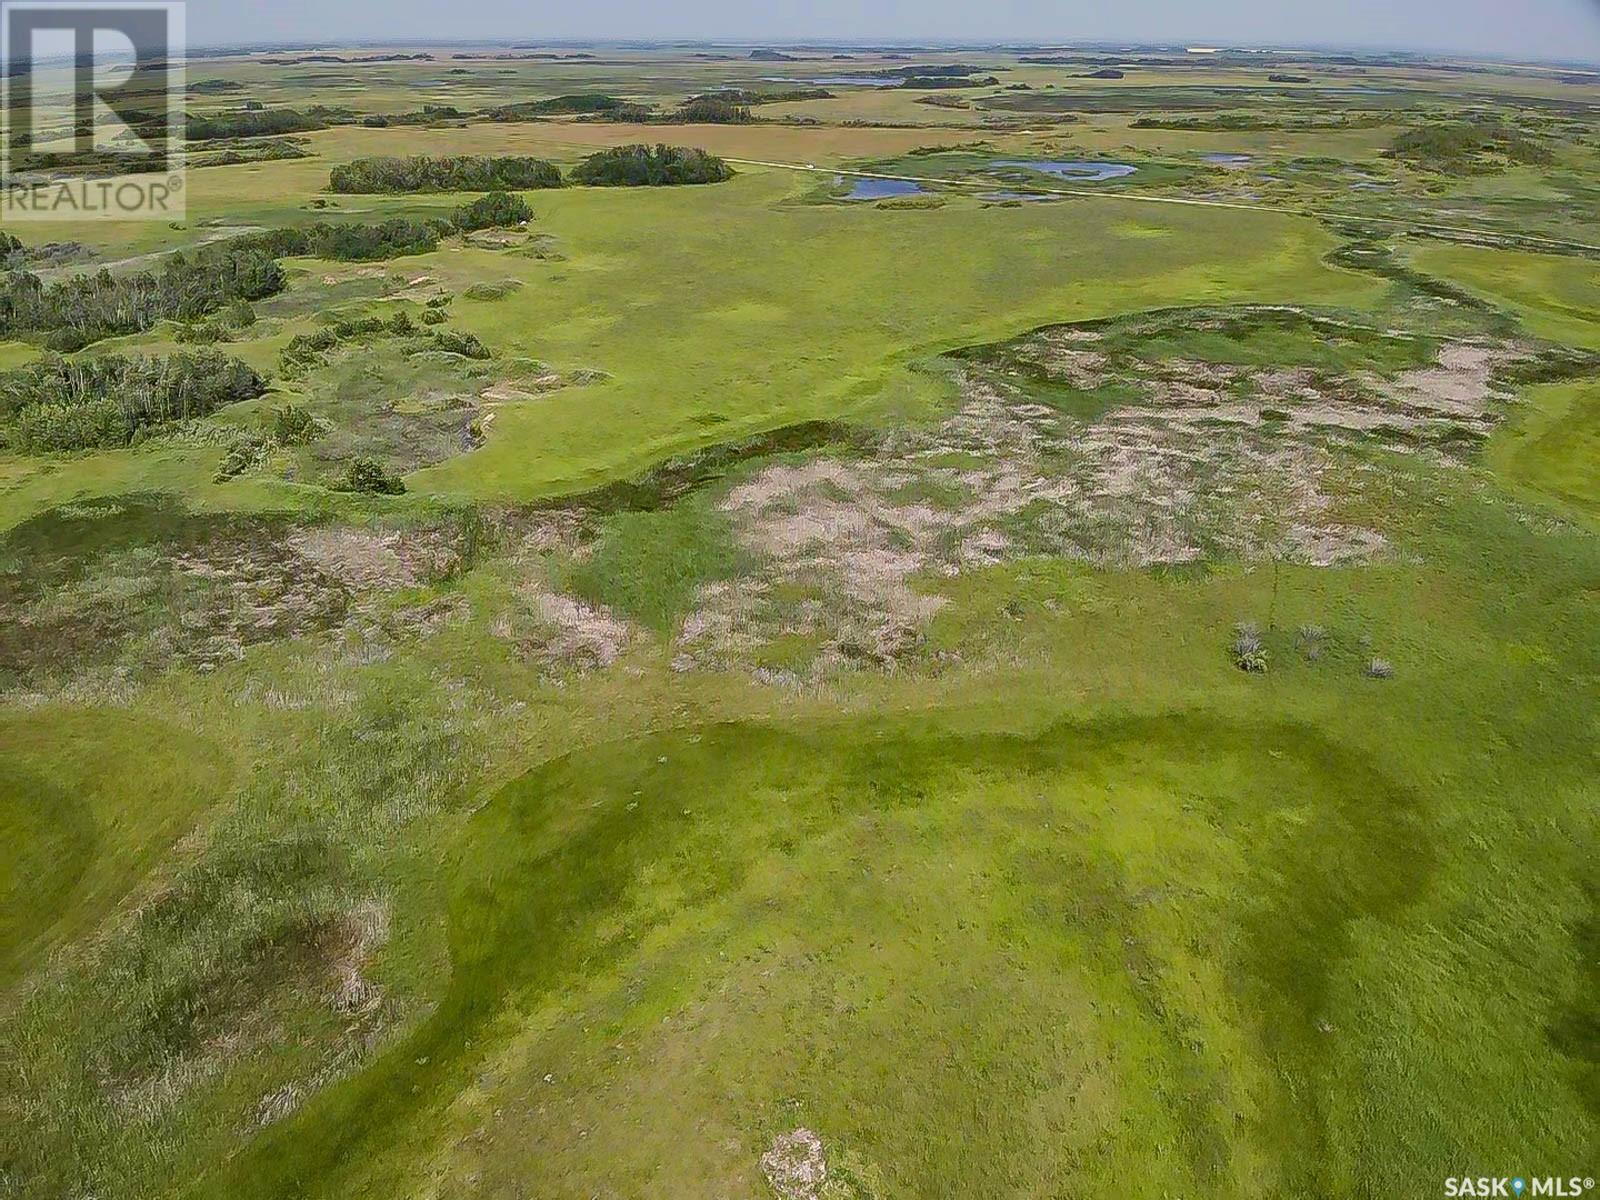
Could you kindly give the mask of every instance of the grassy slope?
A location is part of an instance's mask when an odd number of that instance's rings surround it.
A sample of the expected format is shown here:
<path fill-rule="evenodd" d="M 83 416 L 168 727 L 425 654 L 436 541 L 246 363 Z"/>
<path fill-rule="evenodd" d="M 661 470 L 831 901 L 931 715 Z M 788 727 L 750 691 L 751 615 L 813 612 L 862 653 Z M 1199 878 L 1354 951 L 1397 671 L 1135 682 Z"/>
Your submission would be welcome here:
<path fill-rule="evenodd" d="M 1432 244 L 1418 247 L 1411 257 L 1420 270 L 1452 281 L 1515 313 L 1533 334 L 1587 348 L 1600 348 L 1600 264 L 1588 259 L 1454 245 Z"/>
<path fill-rule="evenodd" d="M 1533 534 L 1504 506 L 1449 495 L 1437 528 L 1414 544 L 1433 565 L 1381 571 L 1292 571 L 1279 588 L 1273 674 L 1255 681 L 1229 668 L 1218 649 L 1232 618 L 1267 614 L 1272 585 L 1264 572 L 1181 582 L 1149 574 L 1105 576 L 1042 563 L 959 583 L 960 642 L 971 650 L 1001 605 L 1024 614 L 1008 634 L 1018 671 L 884 686 L 858 694 L 878 716 L 841 725 L 693 725 L 560 757 L 496 795 L 449 852 L 452 976 L 435 1016 L 367 1073 L 342 1086 L 197 1189 L 199 1195 L 394 1195 L 426 1162 L 443 1194 L 585 1196 L 600 1178 L 621 1192 L 755 1190 L 754 1162 L 774 1131 L 809 1124 L 882 1180 L 881 1195 L 1026 1194 L 1138 1174 L 1154 1193 L 1364 1195 L 1447 1173 L 1462 1158 L 1558 1154 L 1592 1130 L 1568 1030 L 1584 1010 L 1581 956 L 1568 927 L 1581 917 L 1593 818 L 1581 756 L 1593 724 L 1569 699 L 1597 652 L 1579 594 L 1600 566 L 1588 537 Z M 1328 624 L 1336 649 L 1317 665 L 1297 661 L 1287 629 L 1305 620 Z M 1361 636 L 1401 664 L 1391 685 L 1361 678 Z M 1580 1090 L 1516 1088 L 1530 1071 Z"/>
<path fill-rule="evenodd" d="M 1523 395 L 1525 406 L 1493 436 L 1485 451 L 1485 463 L 1512 486 L 1554 500 L 1593 519 L 1600 516 L 1600 385 L 1593 380 L 1531 388 Z"/>

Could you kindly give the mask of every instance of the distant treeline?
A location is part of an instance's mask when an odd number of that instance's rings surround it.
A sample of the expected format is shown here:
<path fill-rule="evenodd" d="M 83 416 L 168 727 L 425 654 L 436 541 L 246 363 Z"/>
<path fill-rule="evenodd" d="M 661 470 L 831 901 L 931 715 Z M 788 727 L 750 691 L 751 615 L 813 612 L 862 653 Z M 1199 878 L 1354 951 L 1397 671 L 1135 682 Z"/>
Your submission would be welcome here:
<path fill-rule="evenodd" d="M 0 374 L 0 445 L 28 453 L 126 446 L 145 428 L 173 421 L 205 416 L 225 405 L 260 396 L 267 384 L 249 365 L 212 351 L 159 358 L 107 355 L 74 362 L 52 355 L 21 369 Z"/>
<path fill-rule="evenodd" d="M 363 127 L 380 128 L 399 126 L 427 125 L 442 121 L 467 119 L 474 115 L 471 111 L 464 111 L 450 105 L 433 105 L 425 104 L 422 109 L 396 114 L 370 114 L 361 118 L 360 123 Z"/>
<path fill-rule="evenodd" d="M 186 120 L 186 136 L 193 141 L 207 141 L 225 138 L 268 136 L 325 129 L 331 124 L 346 124 L 356 119 L 356 114 L 347 111 L 315 107 L 305 112 L 292 109 L 242 109 L 199 116 L 190 114 Z"/>
<path fill-rule="evenodd" d="M 560 187 L 562 176 L 553 163 L 533 157 L 452 156 L 448 157 L 413 156 L 360 158 L 334 167 L 330 173 L 330 190 L 342 193 L 414 193 L 418 192 L 520 190 Z"/>
<path fill-rule="evenodd" d="M 591 114 L 604 113 L 618 109 L 638 106 L 617 97 L 600 93 L 575 93 L 534 101 L 517 102 L 488 110 L 488 115 L 494 120 L 514 120 L 537 116 Z"/>
<path fill-rule="evenodd" d="M 376 261 L 434 251 L 440 239 L 454 233 L 517 225 L 532 219 L 532 211 L 520 196 L 496 190 L 456 208 L 448 218 L 421 219 L 398 217 L 375 223 L 342 223 L 320 222 L 307 226 L 282 228 L 246 235 L 229 244 L 240 249 L 257 250 L 273 257 L 306 256 L 342 261 Z"/>
<path fill-rule="evenodd" d="M 272 254 L 260 246 L 223 244 L 188 257 L 180 253 L 170 256 L 160 271 L 114 276 L 104 269 L 91 276 L 81 276 L 46 285 L 32 272 L 11 272 L 0 283 L 0 337 L 45 333 L 48 348 L 70 352 L 101 338 L 145 331 L 162 319 L 197 320 L 233 301 L 261 299 L 282 289 L 286 276 Z"/>
<path fill-rule="evenodd" d="M 654 186 L 721 182 L 731 178 L 733 172 L 723 160 L 700 149 L 662 145 L 651 147 L 640 144 L 613 148 L 591 155 L 572 170 L 571 177 L 577 183 L 595 186 Z"/>
<path fill-rule="evenodd" d="M 1547 146 L 1511 124 L 1494 117 L 1485 116 L 1456 122 L 1427 125 L 1409 130 L 1398 136 L 1384 154 L 1418 167 L 1451 174 L 1491 173 L 1505 163 L 1525 165 L 1546 165 L 1554 161 L 1554 155 Z"/>
<path fill-rule="evenodd" d="M 917 75 L 906 77 L 902 86 L 909 90 L 929 90 L 963 88 L 998 85 L 999 79 L 993 75 L 980 77 L 941 75 Z"/>
<path fill-rule="evenodd" d="M 748 106 L 717 96 L 702 96 L 690 99 L 675 113 L 675 119 L 684 123 L 736 124 L 749 123 L 754 119 Z"/>
<path fill-rule="evenodd" d="M 947 65 L 916 65 L 866 72 L 864 77 L 883 78 L 924 78 L 969 76 L 992 70 L 995 68 L 964 64 L 951 64 Z"/>
<path fill-rule="evenodd" d="M 1373 128 L 1391 123 L 1394 117 L 1381 113 L 1357 114 L 1329 117 L 1273 117 L 1242 113 L 1223 113 L 1209 116 L 1180 118 L 1174 117 L 1140 117 L 1131 122 L 1130 128 L 1180 130 L 1205 132 L 1284 131 L 1300 132 Z"/>
<path fill-rule="evenodd" d="M 688 103 L 704 100 L 722 100 L 741 105 L 754 105 L 804 100 L 833 98 L 834 94 L 825 88 L 815 87 L 765 91 L 737 88 L 730 88 L 691 97 Z"/>

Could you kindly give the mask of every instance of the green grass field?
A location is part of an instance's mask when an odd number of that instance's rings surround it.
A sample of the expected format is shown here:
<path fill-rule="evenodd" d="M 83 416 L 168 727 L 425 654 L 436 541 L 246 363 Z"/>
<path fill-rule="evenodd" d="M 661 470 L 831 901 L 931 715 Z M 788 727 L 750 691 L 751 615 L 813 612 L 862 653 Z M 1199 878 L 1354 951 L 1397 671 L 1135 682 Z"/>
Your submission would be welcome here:
<path fill-rule="evenodd" d="M 1397 89 L 1376 120 L 1328 131 L 1132 128 L 1153 93 L 1173 119 L 1240 110 L 1287 127 L 1353 106 L 1264 81 L 1265 67 L 1143 64 L 1113 82 L 984 52 L 1017 88 L 958 89 L 969 109 L 848 84 L 726 127 L 475 121 L 306 133 L 307 158 L 194 170 L 188 223 L 52 227 L 119 274 L 228 229 L 448 214 L 461 195 L 330 195 L 329 166 L 371 153 L 542 154 L 567 168 L 595 148 L 658 139 L 751 161 L 714 186 L 532 190 L 532 223 L 378 263 L 285 259 L 289 283 L 216 347 L 271 377 L 267 393 L 110 449 L 0 455 L 0 1192 L 22 1198 L 733 1196 L 805 1200 L 1043 1196 L 1348 1197 L 1434 1195 L 1452 1175 L 1591 1174 L 1600 1121 L 1596 736 L 1600 733 L 1600 324 L 1594 259 L 1306 215 L 1334 196 L 1367 216 L 1458 207 L 1492 242 L 1525 206 L 1527 228 L 1579 239 L 1593 148 L 1551 107 L 1549 168 L 1449 179 L 1378 156 L 1399 127 L 1488 103 L 1511 115 L 1596 90 L 1525 69 L 1370 68 Z M 595 60 L 273 65 L 236 57 L 190 63 L 194 77 L 241 81 L 195 105 L 340 103 L 387 114 L 600 89 L 665 107 L 718 85 L 904 64 L 872 54 L 845 68 L 627 51 Z M 996 205 L 962 182 L 986 158 L 1050 154 L 1177 164 L 1115 195 Z M 943 161 L 955 185 L 936 208 L 838 201 L 828 173 Z M 295 367 L 291 340 L 361 318 L 406 314 L 410 335 L 369 327 Z M 168 320 L 80 352 L 170 354 L 192 347 L 184 321 Z M 773 1163 L 799 1131 L 826 1157 L 826 1183 L 796 1185 Z M 404 476 L 400 496 L 337 489 L 361 455 Z M 481 338 L 487 359 L 440 351 L 427 330 Z M 38 337 L 0 341 L 0 369 L 36 358 Z M 305 437 L 273 440 L 285 405 L 303 409 Z M 1206 152 L 1259 157 L 1240 171 L 1202 166 Z M 1031 111 L 978 102 L 1054 96 Z"/>

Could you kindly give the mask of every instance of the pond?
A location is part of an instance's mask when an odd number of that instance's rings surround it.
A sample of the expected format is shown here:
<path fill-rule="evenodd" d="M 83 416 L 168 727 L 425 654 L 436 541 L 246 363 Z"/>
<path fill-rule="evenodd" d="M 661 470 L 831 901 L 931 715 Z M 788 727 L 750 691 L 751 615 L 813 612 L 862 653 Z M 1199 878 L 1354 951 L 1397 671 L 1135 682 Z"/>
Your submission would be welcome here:
<path fill-rule="evenodd" d="M 1072 182 L 1095 182 L 1128 176 L 1138 169 L 1128 164 L 1091 161 L 1011 160 L 991 162 L 991 168 L 1020 168 L 1034 171 Z"/>
<path fill-rule="evenodd" d="M 874 200 L 886 198 L 919 194 L 925 192 L 921 185 L 908 180 L 875 178 L 861 178 L 854 180 L 852 189 L 841 198 L 848 200 Z M 835 177 L 836 185 L 844 182 L 843 177 Z"/>
<path fill-rule="evenodd" d="M 1208 153 L 1202 156 L 1206 162 L 1231 170 L 1241 169 L 1249 165 L 1252 161 L 1252 156 L 1244 154 L 1230 153 Z"/>

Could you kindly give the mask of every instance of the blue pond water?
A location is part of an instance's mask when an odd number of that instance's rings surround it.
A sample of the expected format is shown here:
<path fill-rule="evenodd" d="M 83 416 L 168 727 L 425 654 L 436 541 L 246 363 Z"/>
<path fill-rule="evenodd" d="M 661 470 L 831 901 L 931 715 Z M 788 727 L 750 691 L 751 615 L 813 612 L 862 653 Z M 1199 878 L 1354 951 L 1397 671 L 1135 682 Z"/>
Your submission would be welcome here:
<path fill-rule="evenodd" d="M 1094 182 L 1123 177 L 1133 174 L 1136 170 L 1134 166 L 1119 163 L 1087 161 L 1010 160 L 993 162 L 991 166 L 999 168 L 1023 168 L 1073 182 Z"/>
<path fill-rule="evenodd" d="M 906 180 L 869 178 L 855 179 L 852 189 L 842 198 L 848 200 L 875 200 L 891 197 L 921 194 L 924 190 L 919 184 Z"/>
<path fill-rule="evenodd" d="M 1214 165 L 1222 166 L 1226 169 L 1239 169 L 1248 165 L 1253 160 L 1250 155 L 1231 153 L 1208 153 L 1203 156 L 1205 161 Z"/>

